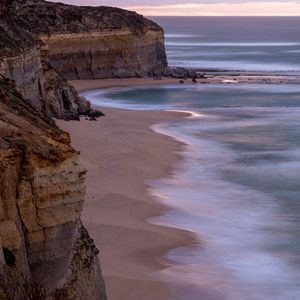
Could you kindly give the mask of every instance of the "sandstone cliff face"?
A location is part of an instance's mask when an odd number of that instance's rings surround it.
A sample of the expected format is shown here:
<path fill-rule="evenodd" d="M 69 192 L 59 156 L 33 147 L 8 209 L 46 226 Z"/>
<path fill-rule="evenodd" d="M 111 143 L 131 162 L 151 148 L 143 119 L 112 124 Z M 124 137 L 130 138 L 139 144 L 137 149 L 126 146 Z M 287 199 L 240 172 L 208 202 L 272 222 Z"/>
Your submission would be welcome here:
<path fill-rule="evenodd" d="M 48 297 L 55 299 L 106 299 L 105 292 L 97 255 L 98 251 L 80 222 L 80 216 L 85 189 L 84 184 L 85 171 L 80 165 L 78 159 L 78 153 L 71 148 L 68 135 L 56 127 L 51 119 L 37 111 L 31 103 L 23 97 L 7 79 L 0 78 L 0 274 L 0 284 L 9 299 L 25 299 L 22 295 L 22 288 L 34 283 L 39 283 L 45 288 Z M 62 294 L 66 298 L 60 298 Z"/>
<path fill-rule="evenodd" d="M 106 7 L 77 7 L 51 3 L 40 0 L 0 0 L 0 286 L 9 299 L 24 299 L 24 292 L 32 291 L 38 287 L 43 296 L 27 299 L 106 299 L 104 285 L 97 256 L 98 251 L 80 221 L 80 216 L 84 194 L 84 171 L 78 161 L 78 153 L 71 148 L 68 135 L 57 128 L 51 118 L 78 119 L 80 115 L 97 116 L 102 114 L 92 110 L 89 102 L 82 98 L 62 75 L 68 78 L 96 78 L 142 76 L 155 72 L 161 72 L 167 64 L 162 29 L 154 23 L 135 13 L 119 9 Z"/>
<path fill-rule="evenodd" d="M 48 47 L 50 61 L 59 72 L 69 79 L 80 79 L 122 77 L 145 76 L 154 72 L 162 72 L 167 65 L 166 55 L 164 45 L 164 37 L 163 30 L 156 24 L 133 12 L 111 7 L 79 7 L 61 4 L 54 4 L 38 0 L 26 1 L 16 1 L 15 11 L 23 28 L 32 28 L 36 36 L 42 40 Z"/>
<path fill-rule="evenodd" d="M 31 99 L 33 103 L 41 112 L 44 108 L 44 100 L 42 87 L 43 81 L 43 70 L 41 61 L 40 56 L 40 52 L 38 47 L 34 47 L 24 51 L 22 54 L 14 56 L 6 56 L 0 59 L 0 74 L 8 78 L 14 79 L 17 85 L 22 91 L 25 97 Z"/>
<path fill-rule="evenodd" d="M 0 74 L 15 81 L 17 86 L 25 97 L 31 100 L 37 109 L 49 115 L 57 118 L 70 119 L 78 119 L 80 114 L 89 115 L 93 112 L 88 101 L 78 95 L 74 88 L 61 76 L 49 62 L 47 46 L 33 34 L 22 23 L 20 19 L 16 14 L 16 9 L 14 5 L 20 2 L 7 0 L 0 8 Z"/>
<path fill-rule="evenodd" d="M 122 78 L 127 77 L 142 77 L 154 72 L 158 72 L 162 71 L 165 64 L 160 55 L 164 53 L 163 46 L 164 42 L 162 33 L 150 31 L 141 35 L 134 35 L 127 29 L 111 32 L 101 32 L 69 34 L 54 34 L 50 36 L 41 36 L 41 39 L 48 45 L 50 54 L 50 60 L 53 64 L 66 78 L 71 79 L 108 78 L 118 77 Z"/>
<path fill-rule="evenodd" d="M 154 73 L 162 73 L 167 64 L 165 51 L 163 30 L 156 24 L 133 12 L 111 7 L 79 7 L 47 2 L 40 0 L 2 0 L 0 4 L 0 74 L 14 80 L 24 95 L 32 101 L 37 109 L 57 118 L 72 119 L 78 119 L 80 115 L 101 116 L 91 109 L 90 103 L 81 97 L 77 93 L 62 76 L 68 79 L 83 79 L 144 76 Z"/>

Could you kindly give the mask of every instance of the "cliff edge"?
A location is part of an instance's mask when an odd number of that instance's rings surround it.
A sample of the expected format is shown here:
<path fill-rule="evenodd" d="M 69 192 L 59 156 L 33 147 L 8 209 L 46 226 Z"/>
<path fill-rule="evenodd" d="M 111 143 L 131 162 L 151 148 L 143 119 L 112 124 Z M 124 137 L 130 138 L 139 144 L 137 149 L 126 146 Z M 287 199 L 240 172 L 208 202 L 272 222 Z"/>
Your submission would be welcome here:
<path fill-rule="evenodd" d="M 167 61 L 164 44 L 164 34 L 162 28 L 153 22 L 136 13 L 113 7 L 82 7 L 48 2 L 41 0 L 0 0 L 0 74 L 15 81 L 17 86 L 26 98 L 30 99 L 37 109 L 51 116 L 61 119 L 79 119 L 80 115 L 95 117 L 104 115 L 91 109 L 90 103 L 78 94 L 66 79 L 88 79 L 122 77 L 142 77 L 154 74 L 162 74 L 167 65 Z"/>
<path fill-rule="evenodd" d="M 11 0 L 2 0 L 0 7 L 0 75 L 15 81 L 16 85 L 25 97 L 31 100 L 36 109 L 46 114 L 51 117 L 55 117 L 61 119 L 79 119 L 79 115 L 96 116 L 101 116 L 101 113 L 93 111 L 88 101 L 79 95 L 76 91 L 67 81 L 55 68 L 49 60 L 49 52 L 46 45 L 32 32 L 32 28 L 24 26 L 23 21 L 17 13 L 17 7 L 20 7 L 21 3 L 27 3 L 27 1 Z"/>
<path fill-rule="evenodd" d="M 164 44 L 164 36 L 163 29 L 153 22 L 134 12 L 112 7 L 81 7 L 37 0 L 14 1 L 14 10 L 22 27 L 34 33 L 36 38 L 41 39 L 45 44 L 49 52 L 49 59 L 57 71 L 69 79 L 93 79 L 98 78 L 146 76 L 154 72 L 162 72 L 167 65 L 167 61 Z"/>
<path fill-rule="evenodd" d="M 85 170 L 80 166 L 77 152 L 71 147 L 68 134 L 59 129 L 53 121 L 52 117 L 63 119 L 79 119 L 80 114 L 95 118 L 103 113 L 93 110 L 87 100 L 81 97 L 66 79 L 80 79 L 145 76 L 163 71 L 167 63 L 164 45 L 163 30 L 156 24 L 133 12 L 111 7 L 79 7 L 47 2 L 42 0 L 0 0 L 0 215 L 0 298 L 16 300 L 25 299 L 88 299 L 106 300 L 105 290 L 97 255 L 98 251 L 81 222 L 80 217 L 85 191 Z"/>
<path fill-rule="evenodd" d="M 36 110 L 29 100 L 25 99 L 9 79 L 0 78 L 0 286 L 7 299 L 106 299 L 104 285 L 98 260 L 98 251 L 80 221 L 80 217 L 85 191 L 85 170 L 80 166 L 77 152 L 71 147 L 68 134 L 60 130 L 51 119 Z M 28 292 L 32 298 L 25 298 Z"/>

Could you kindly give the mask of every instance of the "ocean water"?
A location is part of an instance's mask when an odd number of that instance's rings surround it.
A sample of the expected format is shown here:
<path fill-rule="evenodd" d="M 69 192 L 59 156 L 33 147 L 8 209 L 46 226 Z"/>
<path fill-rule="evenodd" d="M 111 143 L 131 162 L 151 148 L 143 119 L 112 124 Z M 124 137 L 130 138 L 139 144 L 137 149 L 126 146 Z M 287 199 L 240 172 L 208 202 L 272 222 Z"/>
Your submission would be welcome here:
<path fill-rule="evenodd" d="M 153 110 L 157 109 L 191 111 L 191 117 L 152 126 L 153 130 L 172 137 L 184 143 L 180 153 L 183 159 L 177 162 L 171 175 L 165 179 L 146 182 L 152 195 L 173 208 L 163 216 L 149 220 L 155 223 L 185 229 L 193 232 L 198 242 L 193 246 L 173 249 L 164 258 L 172 262 L 171 266 L 154 275 L 169 283 L 172 288 L 174 300 L 300 300 L 300 85 L 212 85 L 187 84 L 150 87 L 117 88 L 90 91 L 83 94 L 93 103 L 111 107 Z M 170 65 L 223 70 L 221 69 L 275 72 L 294 74 L 300 72 L 300 18 L 219 18 L 152 17 L 166 30 L 166 47 Z"/>
<path fill-rule="evenodd" d="M 152 17 L 150 18 L 159 23 L 165 29 L 166 39 L 166 48 L 170 65 L 201 68 L 208 69 L 222 69 L 277 72 L 288 73 L 300 72 L 300 17 L 198 17 Z"/>
<path fill-rule="evenodd" d="M 173 208 L 163 216 L 149 220 L 154 223 L 186 229 L 194 233 L 198 241 L 194 246 L 175 249 L 166 254 L 165 258 L 173 262 L 172 266 L 154 275 L 170 283 L 174 300 L 300 300 L 300 85 L 185 85 L 126 88 L 89 91 L 84 94 L 92 103 L 120 108 L 180 110 L 193 112 L 190 117 L 170 122 L 154 125 L 153 130 L 172 137 L 184 143 L 180 153 L 183 159 L 176 163 L 171 176 L 161 180 L 148 180 L 149 191 L 158 199 Z"/>

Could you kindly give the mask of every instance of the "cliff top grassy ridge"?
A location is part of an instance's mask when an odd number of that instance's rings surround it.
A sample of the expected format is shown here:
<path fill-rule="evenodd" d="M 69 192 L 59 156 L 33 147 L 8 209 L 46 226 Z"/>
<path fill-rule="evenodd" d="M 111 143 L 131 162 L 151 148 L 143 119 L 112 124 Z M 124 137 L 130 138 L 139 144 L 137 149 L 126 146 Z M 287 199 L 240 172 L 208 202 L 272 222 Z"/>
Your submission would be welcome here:
<path fill-rule="evenodd" d="M 111 30 L 122 29 L 128 29 L 134 34 L 143 34 L 149 30 L 154 31 L 160 31 L 163 29 L 155 23 L 134 12 L 129 11 L 118 8 L 101 6 L 97 7 L 67 5 L 59 3 L 53 3 L 40 0 L 6 0 L 6 6 L 11 13 L 13 12 L 18 18 L 19 25 L 23 28 L 27 29 L 36 34 L 67 33 L 73 32 L 73 33 Z"/>

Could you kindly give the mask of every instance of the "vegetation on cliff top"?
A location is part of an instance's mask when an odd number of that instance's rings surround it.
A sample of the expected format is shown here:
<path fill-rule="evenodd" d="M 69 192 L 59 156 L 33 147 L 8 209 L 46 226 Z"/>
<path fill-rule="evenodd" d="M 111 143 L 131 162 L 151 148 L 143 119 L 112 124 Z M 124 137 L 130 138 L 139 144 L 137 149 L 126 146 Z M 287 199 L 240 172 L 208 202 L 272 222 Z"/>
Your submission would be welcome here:
<path fill-rule="evenodd" d="M 162 31 L 162 28 L 155 23 L 134 12 L 118 8 L 102 6 L 98 7 L 81 6 L 80 9 L 76 6 L 59 3 L 53 3 L 40 0 L 11 0 L 11 7 L 18 18 L 18 22 L 23 28 L 28 29 L 37 34 L 90 32 L 95 31 L 107 31 L 121 29 L 128 29 L 134 34 L 145 34 L 148 30 L 155 31 Z"/>

